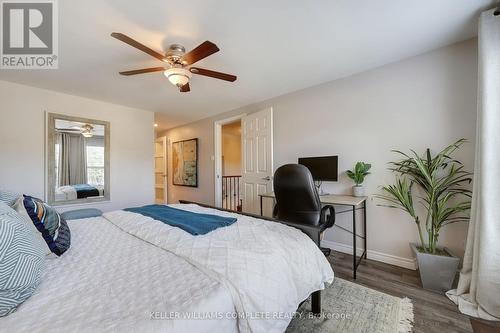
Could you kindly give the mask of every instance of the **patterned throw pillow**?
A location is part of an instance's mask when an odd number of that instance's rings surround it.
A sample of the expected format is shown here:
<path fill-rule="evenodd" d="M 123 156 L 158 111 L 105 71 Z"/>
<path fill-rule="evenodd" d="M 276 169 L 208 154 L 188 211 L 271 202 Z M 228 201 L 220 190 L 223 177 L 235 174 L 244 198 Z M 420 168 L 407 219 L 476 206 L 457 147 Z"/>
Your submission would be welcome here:
<path fill-rule="evenodd" d="M 19 198 L 14 207 L 20 214 L 31 220 L 47 245 L 49 250 L 53 253 L 59 256 L 69 249 L 71 237 L 69 228 L 66 222 L 56 210 L 41 200 L 30 196 L 24 195 L 23 197 Z"/>
<path fill-rule="evenodd" d="M 32 295 L 40 282 L 45 263 L 45 258 L 44 247 L 37 235 L 28 225 L 18 213 L 4 203 L 0 201 L 0 312 L 0 317 L 5 316 L 15 311 L 17 307 Z"/>
<path fill-rule="evenodd" d="M 19 194 L 4 190 L 0 189 L 0 202 L 4 202 L 5 203 L 9 206 L 12 207 L 16 202 L 16 201 L 21 195 Z"/>

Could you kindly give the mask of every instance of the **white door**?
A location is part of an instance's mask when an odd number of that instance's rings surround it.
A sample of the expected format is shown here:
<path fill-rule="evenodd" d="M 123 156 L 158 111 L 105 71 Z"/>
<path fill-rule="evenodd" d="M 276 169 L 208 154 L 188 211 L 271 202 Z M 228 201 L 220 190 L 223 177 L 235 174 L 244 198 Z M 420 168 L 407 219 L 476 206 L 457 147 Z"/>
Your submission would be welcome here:
<path fill-rule="evenodd" d="M 273 170 L 273 122 L 272 107 L 256 113 L 250 114 L 242 118 L 242 192 L 243 196 L 242 201 L 242 211 L 249 213 L 260 214 L 260 201 L 259 194 L 264 194 L 273 190 L 272 182 Z"/>
<path fill-rule="evenodd" d="M 160 204 L 166 204 L 167 202 L 167 141 L 166 137 L 161 137 L 155 140 L 155 199 L 155 203 Z"/>

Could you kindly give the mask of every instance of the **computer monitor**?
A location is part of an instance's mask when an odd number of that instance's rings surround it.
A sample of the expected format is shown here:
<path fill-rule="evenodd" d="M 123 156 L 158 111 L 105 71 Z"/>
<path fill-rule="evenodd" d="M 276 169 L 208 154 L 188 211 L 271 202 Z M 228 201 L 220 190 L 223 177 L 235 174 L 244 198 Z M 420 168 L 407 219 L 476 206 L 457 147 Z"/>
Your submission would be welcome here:
<path fill-rule="evenodd" d="M 314 180 L 317 181 L 338 181 L 338 156 L 323 156 L 321 157 L 304 157 L 298 159 L 298 163 L 307 167 L 310 171 Z"/>

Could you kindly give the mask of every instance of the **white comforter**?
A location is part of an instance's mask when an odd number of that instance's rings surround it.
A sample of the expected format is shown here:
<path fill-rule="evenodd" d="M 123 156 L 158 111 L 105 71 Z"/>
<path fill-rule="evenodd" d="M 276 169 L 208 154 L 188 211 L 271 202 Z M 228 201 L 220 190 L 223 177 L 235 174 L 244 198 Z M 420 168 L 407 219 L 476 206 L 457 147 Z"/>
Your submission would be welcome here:
<path fill-rule="evenodd" d="M 104 214 L 105 218 L 124 231 L 150 243 L 178 255 L 221 283 L 230 291 L 234 304 L 239 316 L 238 324 L 240 332 L 284 332 L 300 302 L 307 298 L 313 291 L 324 288 L 326 283 L 331 283 L 334 277 L 332 269 L 323 254 L 307 236 L 298 230 L 281 224 L 206 208 L 195 205 L 172 205 L 172 207 L 195 212 L 237 217 L 239 221 L 228 227 L 220 228 L 205 235 L 193 236 L 182 230 L 136 213 L 124 211 L 116 211 Z"/>
<path fill-rule="evenodd" d="M 178 256 L 132 236 L 120 230 L 103 218 L 94 218 L 68 221 L 71 232 L 72 243 L 70 249 L 59 258 L 48 259 L 42 281 L 34 295 L 27 300 L 13 313 L 5 317 L 0 317 L 0 332 L 12 333 L 16 332 L 45 333 L 87 332 L 91 333 L 112 332 L 120 333 L 127 332 L 210 333 L 215 332 L 234 333 L 238 330 L 236 320 L 231 318 L 222 320 L 207 316 L 203 319 L 182 319 L 181 317 L 211 312 L 216 313 L 234 313 L 234 305 L 230 294 L 224 286 Z"/>

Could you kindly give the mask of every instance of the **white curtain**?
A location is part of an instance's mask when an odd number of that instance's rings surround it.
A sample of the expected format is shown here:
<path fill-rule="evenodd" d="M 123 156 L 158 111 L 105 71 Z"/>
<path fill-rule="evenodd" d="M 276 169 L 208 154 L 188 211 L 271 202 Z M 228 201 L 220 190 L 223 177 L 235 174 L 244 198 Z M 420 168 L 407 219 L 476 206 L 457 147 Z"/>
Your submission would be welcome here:
<path fill-rule="evenodd" d="M 58 182 L 59 186 L 69 185 L 86 184 L 87 182 L 86 153 L 86 145 L 85 140 L 81 134 L 59 133 L 57 139 L 59 146 L 59 155 Z"/>
<path fill-rule="evenodd" d="M 481 13 L 479 27 L 479 68 L 476 152 L 471 216 L 463 265 L 457 289 L 447 292 L 448 297 L 458 305 L 460 311 L 468 315 L 488 320 L 500 320 L 500 15 L 494 15 L 495 9 Z"/>

